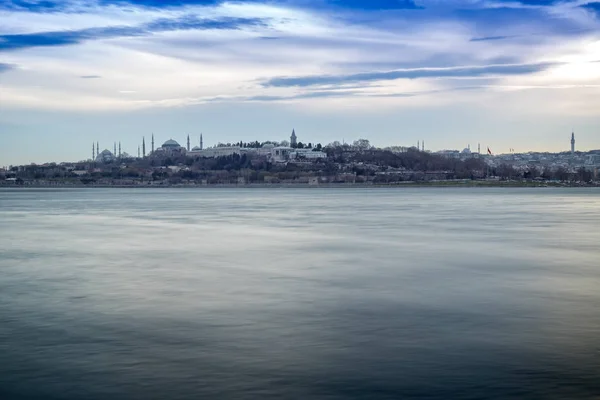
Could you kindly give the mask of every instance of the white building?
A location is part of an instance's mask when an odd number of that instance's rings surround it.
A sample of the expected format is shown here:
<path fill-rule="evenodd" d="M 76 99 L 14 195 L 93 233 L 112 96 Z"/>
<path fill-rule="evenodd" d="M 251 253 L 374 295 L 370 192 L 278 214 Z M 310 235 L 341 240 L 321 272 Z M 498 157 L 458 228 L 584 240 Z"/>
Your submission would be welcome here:
<path fill-rule="evenodd" d="M 291 153 L 296 149 L 289 147 L 278 146 L 280 147 L 275 147 L 271 149 L 271 161 L 276 162 L 285 162 L 289 161 Z"/>
<path fill-rule="evenodd" d="M 225 146 L 221 147 L 215 147 L 203 149 L 199 149 L 195 148 L 191 151 L 187 153 L 187 155 L 193 157 L 214 158 L 219 157 L 230 156 L 236 154 L 241 154 L 241 148 L 238 146 Z"/>
<path fill-rule="evenodd" d="M 296 160 L 310 160 L 315 161 L 313 160 L 323 159 L 327 158 L 327 154 L 321 151 L 313 151 L 313 149 L 307 148 L 301 149 L 296 149 L 290 154 L 290 158 Z"/>

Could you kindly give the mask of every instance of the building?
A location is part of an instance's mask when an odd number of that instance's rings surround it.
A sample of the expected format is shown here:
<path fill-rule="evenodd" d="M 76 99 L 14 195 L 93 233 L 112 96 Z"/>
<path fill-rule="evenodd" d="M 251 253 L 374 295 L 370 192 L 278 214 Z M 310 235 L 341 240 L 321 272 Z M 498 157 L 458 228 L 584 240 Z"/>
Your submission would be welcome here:
<path fill-rule="evenodd" d="M 574 155 L 575 151 L 575 141 L 574 132 L 572 132 L 571 141 L 571 154 Z"/>
<path fill-rule="evenodd" d="M 297 147 L 297 137 L 295 133 L 295 132 L 294 128 L 290 137 L 290 147 L 294 148 Z"/>
<path fill-rule="evenodd" d="M 116 161 L 116 159 L 115 155 L 111 152 L 106 149 L 104 150 L 98 154 L 95 160 L 96 162 L 105 163 L 111 163 L 115 161 Z"/>
<path fill-rule="evenodd" d="M 241 154 L 242 150 L 239 146 L 223 146 L 219 147 L 214 147 L 205 149 L 201 149 L 196 147 L 186 154 L 189 156 L 192 157 L 197 157 L 212 158 L 230 156 L 236 154 Z"/>
<path fill-rule="evenodd" d="M 164 142 L 162 146 L 155 150 L 155 155 L 163 155 L 167 156 L 176 155 L 181 155 L 186 153 L 185 147 L 182 147 L 176 140 L 170 139 Z"/>
<path fill-rule="evenodd" d="M 327 158 L 327 154 L 321 151 L 315 151 L 309 148 L 305 148 L 301 149 L 295 149 L 290 155 L 290 159 L 295 160 L 308 160 L 312 161 L 320 159 L 324 159 Z"/>
<path fill-rule="evenodd" d="M 290 147 L 278 146 L 280 147 L 276 147 L 272 148 L 271 153 L 271 161 L 280 163 L 289 161 L 294 150 L 296 150 L 291 147 Z M 294 134 L 293 137 L 295 136 Z"/>

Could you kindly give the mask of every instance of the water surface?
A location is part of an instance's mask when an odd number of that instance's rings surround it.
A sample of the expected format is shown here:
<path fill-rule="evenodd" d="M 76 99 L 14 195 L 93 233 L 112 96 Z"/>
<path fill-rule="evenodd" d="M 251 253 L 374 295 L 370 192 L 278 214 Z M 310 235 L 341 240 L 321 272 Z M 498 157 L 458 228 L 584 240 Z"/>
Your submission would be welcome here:
<path fill-rule="evenodd" d="M 0 190 L 0 399 L 306 399 L 600 399 L 600 190 L 589 189 L 417 189 L 122 189 Z"/>

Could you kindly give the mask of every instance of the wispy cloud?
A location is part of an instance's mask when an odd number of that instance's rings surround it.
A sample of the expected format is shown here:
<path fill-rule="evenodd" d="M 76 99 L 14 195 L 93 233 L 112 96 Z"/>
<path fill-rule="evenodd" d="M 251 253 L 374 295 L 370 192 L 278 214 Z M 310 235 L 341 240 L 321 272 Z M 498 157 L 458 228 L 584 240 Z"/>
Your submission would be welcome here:
<path fill-rule="evenodd" d="M 596 16 L 600 17 L 600 2 L 591 2 L 589 3 L 588 3 L 581 5 L 581 7 L 592 12 L 596 14 Z"/>
<path fill-rule="evenodd" d="M 515 36 L 489 36 L 485 37 L 481 37 L 473 38 L 469 41 L 473 42 L 490 41 L 502 40 L 507 39 L 514 37 Z"/>
<path fill-rule="evenodd" d="M 386 81 L 400 79 L 441 78 L 473 77 L 515 75 L 522 75 L 542 71 L 556 64 L 550 63 L 539 63 L 535 64 L 505 65 L 471 66 L 446 68 L 420 68 L 399 70 L 384 72 L 375 72 L 336 76 L 329 75 L 321 76 L 289 77 L 279 77 L 270 79 L 262 84 L 266 87 L 302 87 L 320 85 L 331 85 L 360 82 L 379 81 Z"/>
<path fill-rule="evenodd" d="M 58 31 L 17 34 L 0 35 L 0 51 L 14 50 L 23 48 L 38 47 L 60 46 L 77 44 L 83 41 L 127 37 L 147 36 L 157 32 L 192 30 L 236 30 L 246 27 L 266 26 L 266 21 L 259 18 L 222 18 L 216 19 L 202 18 L 192 15 L 188 15 L 183 17 L 170 19 L 166 18 L 157 19 L 149 23 L 138 26 L 117 26 Z"/>
<path fill-rule="evenodd" d="M 15 68 L 16 67 L 12 64 L 2 63 L 0 63 L 0 73 L 5 72 L 6 72 Z"/>

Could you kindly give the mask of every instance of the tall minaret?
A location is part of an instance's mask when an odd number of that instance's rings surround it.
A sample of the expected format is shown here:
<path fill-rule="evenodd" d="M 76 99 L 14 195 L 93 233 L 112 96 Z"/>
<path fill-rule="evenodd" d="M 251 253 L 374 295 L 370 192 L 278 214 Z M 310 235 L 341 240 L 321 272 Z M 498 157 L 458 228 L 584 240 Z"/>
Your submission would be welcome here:
<path fill-rule="evenodd" d="M 113 155 L 114 156 L 116 157 L 117 155 L 117 147 L 116 142 L 114 142 Z"/>
<path fill-rule="evenodd" d="M 138 144 L 138 160 L 140 157 L 140 147 Z"/>
<path fill-rule="evenodd" d="M 119 141 L 118 153 L 118 157 L 121 158 L 121 142 Z"/>
<path fill-rule="evenodd" d="M 297 137 L 295 133 L 295 129 L 293 129 L 290 139 L 290 147 L 294 148 L 297 147 Z"/>
<path fill-rule="evenodd" d="M 187 138 L 187 151 L 190 151 L 190 137 L 188 133 Z"/>
<path fill-rule="evenodd" d="M 154 153 L 154 135 L 152 134 L 151 148 L 151 152 Z"/>
<path fill-rule="evenodd" d="M 200 150 L 203 150 L 203 136 L 201 132 L 200 139 Z"/>
<path fill-rule="evenodd" d="M 575 149 L 575 141 L 574 132 L 572 132 L 571 143 L 571 154 L 574 155 Z"/>
<path fill-rule="evenodd" d="M 420 150 L 420 141 L 418 141 L 417 144 L 417 150 Z"/>
<path fill-rule="evenodd" d="M 92 156 L 92 162 L 95 158 L 95 144 L 93 141 Z"/>
<path fill-rule="evenodd" d="M 144 158 L 146 156 L 145 143 L 145 137 L 143 137 L 142 148 L 142 152 Z"/>
<path fill-rule="evenodd" d="M 99 155 L 99 142 L 97 142 L 96 145 L 96 159 Z"/>
<path fill-rule="evenodd" d="M 478 154 L 481 154 L 481 150 L 480 143 L 478 143 Z"/>
<path fill-rule="evenodd" d="M 424 142 L 423 140 L 421 144 L 422 148 L 423 153 L 425 150 Z"/>

